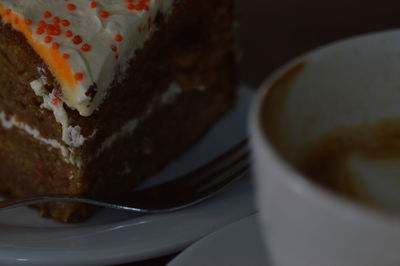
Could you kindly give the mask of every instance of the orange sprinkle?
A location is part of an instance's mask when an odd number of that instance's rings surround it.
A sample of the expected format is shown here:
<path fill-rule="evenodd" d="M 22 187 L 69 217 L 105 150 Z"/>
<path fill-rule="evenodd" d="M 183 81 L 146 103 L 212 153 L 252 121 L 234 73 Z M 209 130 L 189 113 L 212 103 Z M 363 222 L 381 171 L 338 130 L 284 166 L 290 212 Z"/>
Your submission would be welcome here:
<path fill-rule="evenodd" d="M 66 27 L 68 27 L 70 24 L 71 23 L 67 20 L 65 19 L 61 21 L 61 24 Z"/>
<path fill-rule="evenodd" d="M 61 101 L 58 97 L 54 97 L 51 101 L 54 105 L 58 105 L 62 102 Z"/>
<path fill-rule="evenodd" d="M 48 43 L 52 42 L 52 37 L 50 36 L 46 36 L 44 40 L 47 44 Z"/>
<path fill-rule="evenodd" d="M 48 24 L 44 21 L 43 20 L 39 21 L 39 27 L 44 27 Z"/>
<path fill-rule="evenodd" d="M 74 44 L 80 44 L 82 42 L 82 38 L 78 35 L 75 35 L 72 41 L 73 41 Z"/>
<path fill-rule="evenodd" d="M 44 33 L 44 29 L 42 28 L 38 28 L 36 31 L 37 34 L 40 35 Z"/>
<path fill-rule="evenodd" d="M 116 52 L 117 50 L 117 46 L 115 45 L 111 45 L 111 47 L 112 51 Z"/>
<path fill-rule="evenodd" d="M 139 11 L 145 10 L 148 11 L 149 9 L 149 7 L 145 4 L 143 2 L 139 3 L 138 5 L 136 5 L 135 9 Z"/>
<path fill-rule="evenodd" d="M 79 72 L 75 74 L 75 79 L 79 81 L 83 80 L 84 76 L 84 74 L 80 72 Z"/>
<path fill-rule="evenodd" d="M 96 8 L 97 7 L 97 3 L 94 1 L 92 1 L 91 4 L 91 8 Z"/>
<path fill-rule="evenodd" d="M 73 36 L 73 34 L 71 30 L 68 30 L 66 33 L 66 37 L 68 37 L 68 38 Z"/>
<path fill-rule="evenodd" d="M 71 11 L 76 9 L 76 6 L 73 4 L 68 4 L 67 7 L 68 10 L 72 10 Z"/>
<path fill-rule="evenodd" d="M 98 14 L 103 18 L 108 18 L 109 16 L 109 12 L 105 11 L 102 11 Z"/>
<path fill-rule="evenodd" d="M 54 23 L 59 23 L 60 22 L 60 18 L 58 17 L 54 17 L 53 20 Z"/>
<path fill-rule="evenodd" d="M 55 28 L 51 33 L 53 35 L 57 36 L 61 35 L 61 30 L 59 28 Z"/>
<path fill-rule="evenodd" d="M 70 57 L 70 55 L 66 53 L 64 53 L 63 56 L 64 59 L 69 59 Z"/>
<path fill-rule="evenodd" d="M 82 51 L 87 52 L 91 50 L 91 46 L 88 44 L 84 44 L 82 47 Z"/>
<path fill-rule="evenodd" d="M 59 43 L 55 42 L 52 44 L 52 48 L 55 49 L 59 49 L 60 45 Z"/>
<path fill-rule="evenodd" d="M 45 18 L 49 18 L 53 16 L 52 15 L 51 12 L 47 11 L 45 11 L 44 16 Z"/>
<path fill-rule="evenodd" d="M 51 24 L 48 24 L 46 27 L 47 34 L 50 34 L 48 35 L 52 34 L 52 33 L 55 28 L 55 26 Z"/>
<path fill-rule="evenodd" d="M 115 36 L 115 41 L 120 42 L 124 39 L 123 38 L 122 35 L 118 34 Z"/>

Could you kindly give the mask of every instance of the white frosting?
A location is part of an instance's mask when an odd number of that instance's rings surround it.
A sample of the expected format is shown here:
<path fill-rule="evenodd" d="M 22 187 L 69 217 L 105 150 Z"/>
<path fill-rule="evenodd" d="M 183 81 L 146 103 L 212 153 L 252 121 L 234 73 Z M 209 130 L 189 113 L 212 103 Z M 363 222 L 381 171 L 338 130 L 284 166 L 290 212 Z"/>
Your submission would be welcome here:
<path fill-rule="evenodd" d="M 32 81 L 30 84 L 36 95 L 43 98 L 43 102 L 41 107 L 51 110 L 53 113 L 57 122 L 61 124 L 62 128 L 62 138 L 64 142 L 68 145 L 72 147 L 79 147 L 83 145 L 86 139 L 83 135 L 80 134 L 81 128 L 78 126 L 70 126 L 69 123 L 68 116 L 63 106 L 63 102 L 56 96 L 54 91 L 49 94 L 46 93 L 44 87 L 47 83 L 46 77 L 41 77 L 40 79 Z"/>
<path fill-rule="evenodd" d="M 24 19 L 32 22 L 29 26 L 32 31 L 34 40 L 45 46 L 51 47 L 55 42 L 59 44 L 59 50 L 61 54 L 69 54 L 67 61 L 73 73 L 83 73 L 83 79 L 72 86 L 62 76 L 56 75 L 50 64 L 50 69 L 61 86 L 63 94 L 61 98 L 70 108 L 78 110 L 81 115 L 89 116 L 97 109 L 107 95 L 107 89 L 116 77 L 118 69 L 123 72 L 126 68 L 128 61 L 134 57 L 136 51 L 142 47 L 156 29 L 153 23 L 160 12 L 165 16 L 171 12 L 173 5 L 177 0 L 135 0 L 130 3 L 124 0 L 99 0 L 95 1 L 81 0 L 0 0 L 4 8 L 10 10 Z M 61 33 L 58 35 L 51 35 L 52 41 L 46 42 L 47 33 L 37 34 L 37 29 L 40 21 L 44 21 L 50 25 L 55 17 L 61 20 L 68 20 L 71 24 L 67 27 L 60 25 Z M 88 96 L 89 89 L 94 83 L 98 86 L 93 98 Z M 147 7 L 141 10 L 127 9 L 130 4 L 135 6 L 142 5 Z M 75 35 L 81 36 L 82 42 L 76 45 L 72 40 Z M 90 51 L 82 51 L 83 44 L 89 44 Z M 66 37 L 66 30 L 72 31 L 73 37 Z M 31 85 L 34 90 L 38 88 L 36 81 Z M 59 117 L 63 116 L 62 111 L 52 109 L 55 113 L 59 111 Z M 77 128 L 68 134 L 80 133 Z M 71 4 L 75 6 L 74 11 L 67 8 Z M 103 11 L 108 12 L 108 17 L 101 16 Z M 116 35 L 121 35 L 123 40 L 117 41 Z M 94 9 L 91 5 L 92 1 L 98 3 Z M 47 17 L 43 14 L 48 11 L 51 16 Z M 118 51 L 110 49 L 114 44 Z M 79 145 L 79 140 L 76 144 L 72 141 L 74 145 Z"/>
<path fill-rule="evenodd" d="M 171 87 L 161 96 L 161 103 L 165 104 L 169 104 L 173 103 L 176 99 L 177 96 L 182 93 L 182 89 L 177 83 L 173 83 L 169 86 Z"/>
<path fill-rule="evenodd" d="M 70 180 L 76 179 L 75 178 L 75 176 L 73 172 L 70 172 L 70 174 L 68 178 Z"/>
<path fill-rule="evenodd" d="M 142 117 L 129 120 L 121 127 L 122 128 L 107 138 L 105 140 L 101 145 L 96 154 L 96 156 L 98 156 L 104 152 L 107 149 L 111 148 L 114 143 L 119 139 L 127 135 L 132 135 L 135 130 L 141 121 L 143 120 L 152 113 L 152 108 L 151 108 L 147 110 L 147 111 Z"/>
<path fill-rule="evenodd" d="M 48 145 L 53 148 L 60 150 L 66 162 L 75 165 L 79 167 L 81 166 L 81 161 L 74 157 L 73 151 L 61 144 L 57 140 L 51 139 L 47 139 L 41 136 L 39 131 L 20 121 L 14 116 L 7 117 L 4 112 L 0 112 L 0 122 L 3 128 L 9 130 L 14 127 L 24 131 L 26 133 L 44 144 Z"/>

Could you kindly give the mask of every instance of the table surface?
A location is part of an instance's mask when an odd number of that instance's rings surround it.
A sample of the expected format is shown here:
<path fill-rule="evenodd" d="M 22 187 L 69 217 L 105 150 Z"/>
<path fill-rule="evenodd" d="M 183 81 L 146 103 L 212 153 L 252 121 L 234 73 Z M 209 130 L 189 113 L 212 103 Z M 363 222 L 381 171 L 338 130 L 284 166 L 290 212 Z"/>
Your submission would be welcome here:
<path fill-rule="evenodd" d="M 242 81 L 258 87 L 265 77 L 282 64 L 294 57 L 323 44 L 358 34 L 395 28 L 400 26 L 399 12 L 400 8 L 400 1 L 396 0 L 377 1 L 365 0 L 329 0 L 325 1 L 315 0 L 302 1 L 298 0 L 281 0 L 277 1 L 261 0 L 236 0 L 236 12 L 240 19 L 239 36 L 243 56 L 239 68 Z M 176 254 L 141 262 L 124 264 L 123 266 L 143 266 L 164 265 L 173 258 Z"/>

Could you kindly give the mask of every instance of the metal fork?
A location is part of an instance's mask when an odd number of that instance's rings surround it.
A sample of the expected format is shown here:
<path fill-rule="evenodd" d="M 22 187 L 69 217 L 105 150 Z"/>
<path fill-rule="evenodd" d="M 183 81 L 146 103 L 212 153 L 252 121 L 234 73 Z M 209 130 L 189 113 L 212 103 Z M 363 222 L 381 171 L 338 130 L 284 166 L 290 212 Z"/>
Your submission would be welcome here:
<path fill-rule="evenodd" d="M 95 199 L 64 195 L 49 195 L 10 199 L 0 201 L 0 210 L 10 209 L 25 206 L 53 202 L 80 202 L 103 207 L 142 213 L 162 213 L 180 210 L 197 204 L 215 195 L 242 177 L 246 175 L 250 166 L 247 140 L 244 140 L 231 149 L 205 165 L 191 172 L 180 177 L 176 178 L 169 182 L 154 186 L 147 189 L 133 191 L 115 200 L 101 201 Z"/>

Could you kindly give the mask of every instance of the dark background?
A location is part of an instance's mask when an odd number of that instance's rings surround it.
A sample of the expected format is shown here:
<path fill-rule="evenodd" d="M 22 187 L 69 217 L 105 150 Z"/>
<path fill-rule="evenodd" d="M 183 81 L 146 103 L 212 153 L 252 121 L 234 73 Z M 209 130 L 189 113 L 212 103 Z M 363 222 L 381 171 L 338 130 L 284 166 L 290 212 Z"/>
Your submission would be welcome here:
<path fill-rule="evenodd" d="M 365 0 L 264 0 L 237 0 L 237 13 L 240 17 L 241 23 L 239 30 L 242 49 L 244 53 L 241 68 L 242 80 L 249 82 L 256 86 L 272 71 L 285 62 L 297 55 L 323 44 L 357 34 L 400 27 L 400 1 L 390 0 L 377 1 Z"/>
<path fill-rule="evenodd" d="M 257 87 L 269 73 L 290 59 L 320 45 L 357 34 L 389 29 L 400 27 L 400 0 L 385 0 L 381 1 L 361 0 L 237 0 L 236 12 L 239 17 L 240 23 L 239 32 L 240 42 L 243 53 L 240 69 L 241 80 Z M 164 265 L 176 255 L 174 254 L 168 256 L 138 263 L 124 264 L 124 266 L 141 266 Z"/>

